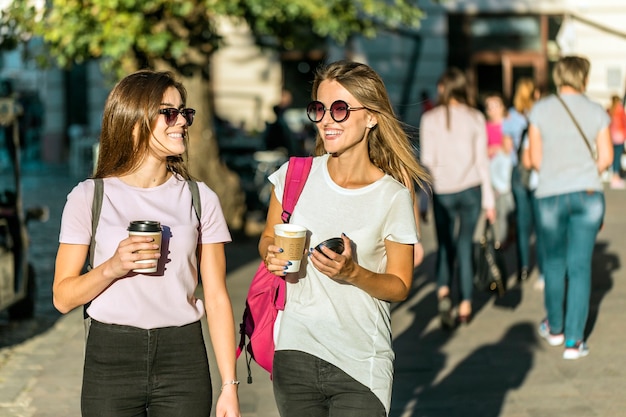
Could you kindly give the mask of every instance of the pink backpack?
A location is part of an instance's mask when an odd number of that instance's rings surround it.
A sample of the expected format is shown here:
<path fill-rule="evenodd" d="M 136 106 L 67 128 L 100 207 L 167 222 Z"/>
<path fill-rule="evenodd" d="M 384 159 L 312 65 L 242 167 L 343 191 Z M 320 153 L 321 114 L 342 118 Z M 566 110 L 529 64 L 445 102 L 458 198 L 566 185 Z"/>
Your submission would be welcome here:
<path fill-rule="evenodd" d="M 250 362 L 253 358 L 259 365 L 270 373 L 271 379 L 274 353 L 274 323 L 280 310 L 284 310 L 286 293 L 286 284 L 284 279 L 268 271 L 263 261 L 261 261 L 250 285 L 246 300 L 246 305 L 240 327 L 240 340 L 237 352 L 237 359 L 244 350 L 246 357 L 246 362 L 248 373 L 248 383 L 252 382 Z M 283 203 L 282 222 L 288 223 L 299 196 L 305 184 L 312 165 L 312 157 L 291 157 L 288 166 L 283 197 Z"/>

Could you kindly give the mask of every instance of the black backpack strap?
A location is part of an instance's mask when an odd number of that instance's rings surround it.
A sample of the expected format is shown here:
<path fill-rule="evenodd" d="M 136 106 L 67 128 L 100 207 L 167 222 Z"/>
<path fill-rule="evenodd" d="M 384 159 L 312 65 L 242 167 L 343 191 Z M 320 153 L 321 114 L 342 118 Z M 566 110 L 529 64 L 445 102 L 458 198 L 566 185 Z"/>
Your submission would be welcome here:
<path fill-rule="evenodd" d="M 103 198 L 103 178 L 94 178 L 94 193 L 92 205 L 92 227 L 91 240 L 89 248 L 89 259 L 87 267 L 88 272 L 93 268 L 95 249 L 95 236 L 100 217 Z M 198 219 L 200 222 L 201 214 L 201 204 L 197 182 L 192 180 L 186 180 L 192 195 L 192 203 Z M 86 310 L 90 303 L 84 305 L 83 313 L 86 319 L 88 316 Z"/>
<path fill-rule="evenodd" d="M 100 216 L 103 198 L 103 178 L 94 178 L 94 192 L 92 206 L 92 227 L 91 240 L 89 248 L 89 257 L 88 270 L 92 270 L 93 266 L 95 250 L 95 236 Z"/>
<path fill-rule="evenodd" d="M 192 196 L 192 204 L 196 213 L 196 215 L 199 221 L 201 220 L 202 209 L 201 204 L 198 185 L 196 181 L 189 179 L 191 180 L 186 180 Z"/>
<path fill-rule="evenodd" d="M 99 221 L 103 198 L 103 178 L 94 178 L 94 192 L 92 204 L 92 228 L 91 239 L 89 247 L 89 258 L 87 266 L 87 270 L 89 271 L 93 268 L 95 249 L 95 237 L 97 228 Z M 83 314 L 84 318 L 88 318 L 87 309 L 90 305 L 90 301 L 83 306 Z"/>

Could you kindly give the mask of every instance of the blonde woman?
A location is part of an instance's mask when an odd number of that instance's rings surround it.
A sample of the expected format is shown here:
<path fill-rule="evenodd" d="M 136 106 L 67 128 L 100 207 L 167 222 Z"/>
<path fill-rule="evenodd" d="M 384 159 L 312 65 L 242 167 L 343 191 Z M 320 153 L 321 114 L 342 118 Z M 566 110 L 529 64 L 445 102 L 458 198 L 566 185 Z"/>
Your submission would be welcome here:
<path fill-rule="evenodd" d="M 586 97 L 585 92 L 591 63 L 585 57 L 565 56 L 558 61 L 553 70 L 553 77 L 558 93 L 544 98 L 534 105 L 529 115 L 529 153 L 531 165 L 538 171 L 538 182 L 535 194 L 537 199 L 539 232 L 546 255 L 543 264 L 545 280 L 545 299 L 546 317 L 539 326 L 539 334 L 552 346 L 565 345 L 563 359 L 579 359 L 589 353 L 584 332 L 589 310 L 591 283 L 591 260 L 597 234 L 602 223 L 605 210 L 605 202 L 600 174 L 609 167 L 613 160 L 613 148 L 609 131 L 609 118 L 605 110 L 598 104 Z"/>
<path fill-rule="evenodd" d="M 503 134 L 512 141 L 511 159 L 514 167 L 511 178 L 511 186 L 515 202 L 517 253 L 518 281 L 526 281 L 530 275 L 531 237 L 535 228 L 535 222 L 533 210 L 533 191 L 528 183 L 528 175 L 524 182 L 522 178 L 524 172 L 521 159 L 524 149 L 524 142 L 527 138 L 528 124 L 528 115 L 538 96 L 538 91 L 532 78 L 522 78 L 517 81 L 513 101 L 513 105 L 509 110 L 507 118 L 502 123 Z M 539 267 L 541 263 L 541 253 L 536 249 L 536 259 Z"/>
<path fill-rule="evenodd" d="M 310 250 L 298 273 L 285 274 L 286 262 L 275 257 L 281 248 L 274 245 L 273 225 L 281 223 L 281 204 L 287 164 L 269 177 L 274 187 L 265 228 L 259 241 L 259 251 L 269 270 L 287 279 L 287 298 L 276 341 L 273 374 L 274 395 L 281 416 L 311 416 L 378 417 L 388 415 L 390 409 L 394 354 L 391 341 L 390 303 L 404 300 L 408 295 L 412 284 L 414 247 L 418 242 L 413 200 L 413 183 L 422 183 L 426 175 L 415 159 L 412 147 L 393 111 L 383 81 L 375 71 L 365 64 L 341 60 L 318 69 L 312 88 L 312 101 L 307 108 L 308 117 L 317 127 L 315 156 L 310 173 L 290 221 L 309 229 L 311 248 L 328 238 L 341 237 L 345 248 L 340 254 L 325 247 Z"/>

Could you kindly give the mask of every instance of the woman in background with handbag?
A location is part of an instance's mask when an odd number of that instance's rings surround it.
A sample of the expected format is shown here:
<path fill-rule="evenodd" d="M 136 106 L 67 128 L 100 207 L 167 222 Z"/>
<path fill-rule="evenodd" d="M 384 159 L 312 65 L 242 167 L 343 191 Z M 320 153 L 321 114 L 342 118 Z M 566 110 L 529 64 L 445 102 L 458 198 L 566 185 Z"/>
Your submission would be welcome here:
<path fill-rule="evenodd" d="M 539 325 L 539 333 L 551 346 L 559 346 L 565 343 L 563 359 L 577 359 L 588 354 L 584 331 L 589 311 L 591 280 L 591 260 L 597 234 L 601 226 L 605 210 L 605 201 L 600 173 L 609 167 L 613 159 L 613 148 L 609 132 L 609 118 L 605 110 L 584 95 L 591 63 L 585 57 L 567 56 L 560 59 L 555 66 L 552 74 L 558 92 L 537 102 L 529 114 L 529 152 L 531 164 L 538 172 L 538 184 L 535 193 L 538 206 L 538 226 L 546 256 L 543 263 L 545 280 L 545 304 L 547 316 Z"/>
<path fill-rule="evenodd" d="M 451 288 L 457 264 L 460 295 L 457 318 L 460 323 L 467 324 L 471 318 L 474 272 L 473 235 L 483 209 L 488 222 L 494 223 L 496 216 L 494 193 L 490 179 L 486 123 L 484 115 L 474 107 L 474 99 L 469 93 L 469 85 L 465 74 L 457 68 L 450 68 L 440 78 L 438 84 L 439 104 L 422 116 L 420 127 L 421 161 L 433 176 L 433 211 L 438 242 L 436 268 L 438 307 L 442 327 L 454 327 L 455 321 L 452 311 Z"/>
<path fill-rule="evenodd" d="M 307 107 L 307 115 L 317 128 L 315 155 L 309 175 L 291 218 L 291 222 L 308 228 L 311 248 L 330 238 L 340 237 L 344 248 L 335 252 L 326 246 L 310 250 L 298 273 L 285 274 L 287 262 L 276 257 L 281 248 L 274 244 L 274 225 L 281 223 L 281 203 L 287 168 L 286 164 L 268 178 L 274 186 L 265 228 L 259 241 L 259 252 L 269 270 L 287 279 L 285 308 L 278 316 L 273 373 L 274 393 L 280 415 L 284 417 L 303 417 L 307 416 L 380 417 L 388 415 L 390 408 L 394 354 L 391 341 L 390 303 L 403 300 L 408 296 L 412 284 L 414 246 L 418 241 L 413 201 L 413 183 L 421 184 L 426 175 L 414 156 L 414 151 L 400 123 L 395 116 L 382 80 L 368 65 L 340 60 L 318 70 L 312 87 L 312 101 Z"/>

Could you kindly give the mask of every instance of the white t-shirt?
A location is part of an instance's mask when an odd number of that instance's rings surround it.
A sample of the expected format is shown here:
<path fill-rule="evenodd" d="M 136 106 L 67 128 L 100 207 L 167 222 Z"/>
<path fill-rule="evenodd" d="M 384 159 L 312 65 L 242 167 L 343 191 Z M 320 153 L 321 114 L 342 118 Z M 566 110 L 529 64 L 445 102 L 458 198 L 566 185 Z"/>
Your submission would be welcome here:
<path fill-rule="evenodd" d="M 126 325 L 147 329 L 171 326 L 182 326 L 198 320 L 205 314 L 202 301 L 195 298 L 194 293 L 198 283 L 196 248 L 198 244 L 230 242 L 231 238 L 217 195 L 204 184 L 198 183 L 202 208 L 201 227 L 192 204 L 191 192 L 185 181 L 174 175 L 162 185 L 150 188 L 133 187 L 116 178 L 105 178 L 101 213 L 96 234 L 94 266 L 98 266 L 113 255 L 120 241 L 128 236 L 127 227 L 132 220 L 155 220 L 160 222 L 163 230 L 161 256 L 156 274 L 143 274 L 131 272 L 125 277 L 117 280 L 91 302 L 87 313 L 94 319 L 105 323 Z M 90 245 L 92 224 L 91 212 L 95 182 L 87 180 L 78 184 L 68 195 L 62 218 L 59 242 L 67 244 Z"/>
<path fill-rule="evenodd" d="M 335 365 L 372 390 L 389 412 L 390 408 L 394 357 L 391 340 L 390 303 L 374 298 L 359 288 L 334 281 L 318 270 L 304 258 L 297 283 L 288 283 L 286 307 L 281 316 L 275 350 L 295 350 L 308 353 Z M 406 244 L 418 242 L 411 195 L 405 187 L 388 175 L 365 187 L 357 189 L 345 189 L 334 183 L 327 170 L 328 155 L 315 158 L 309 176 L 291 219 L 291 223 L 305 226 L 310 232 L 309 247 L 313 247 L 324 240 L 346 234 L 355 244 L 353 251 L 356 260 L 362 267 L 377 272 L 385 272 L 386 266 L 385 239 Z M 287 164 L 269 177 L 275 186 L 276 197 L 282 201 Z"/>

